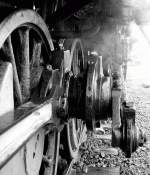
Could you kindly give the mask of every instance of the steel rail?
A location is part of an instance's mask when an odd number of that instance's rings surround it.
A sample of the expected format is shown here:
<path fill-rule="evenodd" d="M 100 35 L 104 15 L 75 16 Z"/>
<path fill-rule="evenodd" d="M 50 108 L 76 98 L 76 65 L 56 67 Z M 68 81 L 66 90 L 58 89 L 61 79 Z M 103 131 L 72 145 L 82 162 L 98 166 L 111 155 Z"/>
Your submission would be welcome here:
<path fill-rule="evenodd" d="M 2 168 L 13 156 L 36 132 L 46 124 L 49 123 L 52 118 L 52 103 L 49 101 L 41 105 L 35 105 L 34 103 L 30 102 L 27 103 L 18 108 L 17 114 L 17 116 L 19 112 L 19 119 L 11 126 L 0 135 L 0 168 Z"/>

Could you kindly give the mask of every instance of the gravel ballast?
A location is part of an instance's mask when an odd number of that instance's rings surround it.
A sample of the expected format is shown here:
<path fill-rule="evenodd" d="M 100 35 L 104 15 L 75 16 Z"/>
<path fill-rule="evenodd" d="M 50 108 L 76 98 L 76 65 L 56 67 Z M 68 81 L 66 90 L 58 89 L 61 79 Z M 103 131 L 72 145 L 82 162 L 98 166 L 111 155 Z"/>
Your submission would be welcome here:
<path fill-rule="evenodd" d="M 90 167 L 120 167 L 120 174 L 123 175 L 150 175 L 150 141 L 147 142 L 143 147 L 139 147 L 136 152 L 132 154 L 131 158 L 126 158 L 123 152 L 122 152 L 118 147 L 116 153 L 115 150 L 108 152 L 110 151 L 104 151 L 104 148 L 110 148 L 111 144 L 109 140 L 106 140 L 100 139 L 98 134 L 94 136 L 92 135 L 94 134 L 88 134 L 88 136 L 87 141 L 82 144 L 80 148 L 80 154 L 81 156 L 78 162 L 76 162 L 75 167 L 80 171 L 86 172 L 89 166 Z M 136 125 L 145 132 L 149 141 L 150 135 L 150 88 L 146 88 L 140 85 L 141 84 L 137 84 L 132 80 L 128 80 L 127 85 L 127 97 L 128 101 L 134 102 L 136 109 Z M 114 151 L 115 153 L 112 152 Z"/>

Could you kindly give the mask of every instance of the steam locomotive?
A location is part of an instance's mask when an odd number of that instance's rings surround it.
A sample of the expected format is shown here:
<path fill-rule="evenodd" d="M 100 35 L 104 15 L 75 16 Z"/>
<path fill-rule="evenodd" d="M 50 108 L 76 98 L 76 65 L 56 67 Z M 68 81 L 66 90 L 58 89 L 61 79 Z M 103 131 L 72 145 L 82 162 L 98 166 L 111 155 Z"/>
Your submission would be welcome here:
<path fill-rule="evenodd" d="M 126 101 L 125 85 L 124 84 L 126 77 L 128 54 L 131 48 L 129 24 L 134 19 L 138 25 L 147 22 L 149 13 L 147 9 L 146 2 L 143 6 L 145 13 L 143 13 L 143 9 L 133 0 L 129 1 L 121 0 L 57 0 L 1 0 L 0 5 L 0 111 L 0 175 L 47 175 L 66 174 L 69 165 L 78 157 L 79 146 L 86 137 L 87 130 L 94 131 L 96 127 L 96 123 L 102 120 L 112 119 L 112 146 L 121 148 L 129 158 L 137 147 L 145 142 L 146 138 L 142 131 L 135 126 L 135 110 L 132 104 Z"/>

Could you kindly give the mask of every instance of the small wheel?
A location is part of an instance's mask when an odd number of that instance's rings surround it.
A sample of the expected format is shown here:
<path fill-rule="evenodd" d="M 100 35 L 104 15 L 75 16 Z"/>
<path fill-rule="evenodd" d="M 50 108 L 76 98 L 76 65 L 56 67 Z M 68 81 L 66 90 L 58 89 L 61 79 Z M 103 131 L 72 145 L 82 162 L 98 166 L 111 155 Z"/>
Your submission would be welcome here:
<path fill-rule="evenodd" d="M 77 116 L 74 116 L 79 114 L 74 114 L 73 116 L 69 116 L 73 119 L 69 119 L 66 129 L 67 129 L 67 135 L 69 151 L 71 159 L 76 158 L 76 157 L 78 153 L 79 147 L 81 143 L 82 138 L 85 127 L 82 121 L 83 120 L 73 118 Z M 83 47 L 80 39 L 75 39 L 72 43 L 70 48 L 71 56 L 70 55 L 71 63 L 71 70 L 73 74 L 73 77 L 74 81 L 80 76 L 82 75 L 84 68 L 84 58 Z M 70 90 L 76 91 L 74 87 L 73 89 Z M 76 94 L 79 92 L 73 92 Z M 73 105 L 72 103 L 71 105 Z"/>
<path fill-rule="evenodd" d="M 44 152 L 45 157 L 44 158 L 44 162 L 46 163 L 44 163 L 42 168 L 41 169 L 41 173 L 39 174 L 43 175 L 43 171 L 44 171 L 44 175 L 55 175 L 57 174 L 58 162 L 59 154 L 60 138 L 60 132 L 58 130 L 54 130 L 47 134 L 49 135 L 46 136 L 45 143 L 45 147 L 46 145 Z"/>
<path fill-rule="evenodd" d="M 85 125 L 84 127 L 84 125 L 82 121 L 83 120 L 77 119 L 70 119 L 67 125 L 67 134 L 69 149 L 70 155 L 72 159 L 77 157 L 79 149 L 79 147 L 81 143 L 83 135 Z"/>

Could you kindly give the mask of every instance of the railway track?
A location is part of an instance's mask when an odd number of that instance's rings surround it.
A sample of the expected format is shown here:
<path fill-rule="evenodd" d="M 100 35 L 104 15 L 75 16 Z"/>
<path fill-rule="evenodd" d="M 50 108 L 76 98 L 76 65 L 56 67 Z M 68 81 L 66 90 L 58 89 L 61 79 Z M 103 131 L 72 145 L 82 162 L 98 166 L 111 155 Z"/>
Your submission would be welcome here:
<path fill-rule="evenodd" d="M 119 154 L 118 148 L 114 148 L 110 146 L 111 144 L 111 128 L 109 123 L 109 125 L 107 124 L 108 125 L 103 125 L 104 129 L 102 127 L 97 129 L 96 133 L 89 133 L 88 140 L 89 141 L 85 140 L 81 145 L 80 152 L 77 159 L 76 160 L 72 160 L 69 166 L 68 167 L 67 171 L 65 171 L 64 175 L 82 175 L 86 174 L 89 175 L 93 175 L 97 174 L 102 175 L 108 174 L 112 175 L 112 174 L 116 175 L 120 175 L 120 165 L 119 165 L 116 160 L 116 164 L 115 166 L 115 162 L 112 161 L 115 160 L 116 155 L 118 157 L 120 153 Z M 110 158 L 108 159 L 107 160 L 107 155 Z M 86 157 L 84 160 L 83 157 L 86 156 Z M 98 160 L 100 157 L 101 161 Z M 90 154 L 89 156 L 86 154 Z M 97 156 L 97 160 L 96 162 L 96 158 Z M 98 146 L 98 147 L 96 146 L 97 144 Z M 109 134 L 108 132 L 109 129 Z M 106 156 L 106 160 L 105 158 Z M 91 160 L 91 164 L 90 162 Z M 93 165 L 92 163 L 93 161 Z"/>

